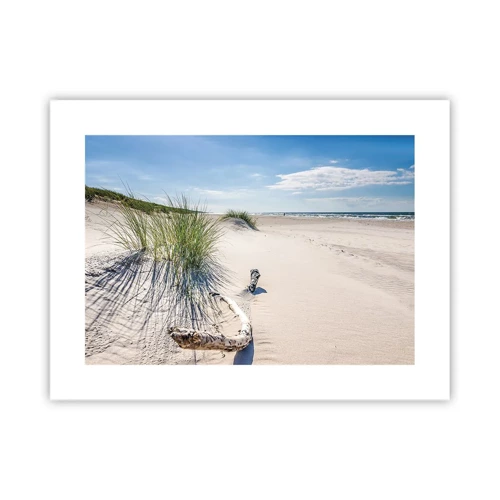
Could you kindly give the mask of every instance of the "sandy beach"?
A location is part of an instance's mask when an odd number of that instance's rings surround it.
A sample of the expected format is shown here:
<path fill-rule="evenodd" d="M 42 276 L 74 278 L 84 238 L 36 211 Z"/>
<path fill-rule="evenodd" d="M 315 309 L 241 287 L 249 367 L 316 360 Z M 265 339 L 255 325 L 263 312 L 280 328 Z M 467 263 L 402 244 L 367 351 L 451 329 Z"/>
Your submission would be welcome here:
<path fill-rule="evenodd" d="M 110 213 L 117 211 L 111 203 L 86 203 L 86 363 L 91 364 L 378 364 L 414 364 L 414 221 L 261 216 L 257 219 L 258 231 L 236 219 L 223 221 L 224 234 L 220 243 L 220 262 L 227 269 L 229 280 L 224 293 L 233 297 L 252 321 L 253 343 L 239 353 L 185 350 L 177 346 L 167 333 L 167 327 L 180 319 L 169 305 L 167 294 L 151 293 L 151 283 L 157 271 L 147 262 L 135 262 L 121 249 L 106 240 L 103 233 Z M 226 308 L 217 323 L 208 326 L 228 336 L 237 334 L 239 322 Z M 252 267 L 259 269 L 261 276 L 254 294 L 243 291 L 248 286 Z"/>

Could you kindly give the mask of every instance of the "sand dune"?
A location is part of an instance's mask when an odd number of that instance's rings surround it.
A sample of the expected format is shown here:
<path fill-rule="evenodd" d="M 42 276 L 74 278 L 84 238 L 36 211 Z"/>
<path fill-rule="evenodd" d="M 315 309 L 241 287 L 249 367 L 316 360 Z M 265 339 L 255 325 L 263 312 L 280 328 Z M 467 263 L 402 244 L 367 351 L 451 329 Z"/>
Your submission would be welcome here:
<path fill-rule="evenodd" d="M 150 264 L 133 262 L 123 266 L 124 253 L 105 240 L 102 233 L 106 218 L 106 211 L 114 208 L 104 204 L 86 204 L 86 363 L 158 364 L 413 364 L 414 358 L 414 221 L 331 219 L 318 219 L 298 217 L 259 217 L 257 231 L 236 220 L 224 221 L 225 233 L 220 246 L 221 262 L 230 272 L 230 283 L 224 291 L 234 298 L 252 319 L 254 343 L 237 354 L 212 351 L 188 351 L 180 349 L 167 335 L 165 326 L 184 314 L 178 303 L 174 308 L 166 296 L 153 297 L 155 273 Z M 198 321 L 198 326 L 215 329 L 229 335 L 237 333 L 238 322 L 227 309 L 221 308 L 221 314 Z M 255 295 L 244 291 L 252 268 L 258 268 L 261 275 Z"/>

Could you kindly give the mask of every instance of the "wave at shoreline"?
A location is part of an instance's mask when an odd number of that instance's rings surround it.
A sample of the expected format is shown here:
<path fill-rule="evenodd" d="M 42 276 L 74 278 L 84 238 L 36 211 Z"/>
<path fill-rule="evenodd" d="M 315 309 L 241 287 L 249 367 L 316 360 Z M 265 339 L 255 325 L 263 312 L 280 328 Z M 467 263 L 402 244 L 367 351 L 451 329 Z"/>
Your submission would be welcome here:
<path fill-rule="evenodd" d="M 267 216 L 284 216 L 302 217 L 325 218 L 375 219 L 390 220 L 414 220 L 415 216 L 414 212 L 263 212 L 254 214 L 252 215 Z"/>

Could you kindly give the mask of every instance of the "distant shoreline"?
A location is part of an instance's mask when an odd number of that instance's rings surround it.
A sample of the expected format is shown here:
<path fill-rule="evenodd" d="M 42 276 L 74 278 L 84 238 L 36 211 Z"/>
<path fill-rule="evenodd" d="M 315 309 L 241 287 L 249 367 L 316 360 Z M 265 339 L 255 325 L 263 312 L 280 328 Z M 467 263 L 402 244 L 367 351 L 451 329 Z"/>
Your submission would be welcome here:
<path fill-rule="evenodd" d="M 251 212 L 252 215 L 263 217 L 281 217 L 314 218 L 341 219 L 357 219 L 380 220 L 409 221 L 413 221 L 415 218 L 415 212 Z M 223 215 L 215 212 L 212 215 Z"/>

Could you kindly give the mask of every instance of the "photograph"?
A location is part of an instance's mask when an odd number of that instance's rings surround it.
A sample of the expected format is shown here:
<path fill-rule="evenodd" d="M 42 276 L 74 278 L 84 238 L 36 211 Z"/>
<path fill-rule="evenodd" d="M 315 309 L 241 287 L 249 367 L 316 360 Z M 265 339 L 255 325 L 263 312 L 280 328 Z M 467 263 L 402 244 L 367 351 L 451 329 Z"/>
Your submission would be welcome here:
<path fill-rule="evenodd" d="M 78 195 L 85 204 L 85 324 L 84 360 L 86 365 L 415 365 L 415 135 L 88 135 L 84 137 L 85 184 Z"/>

